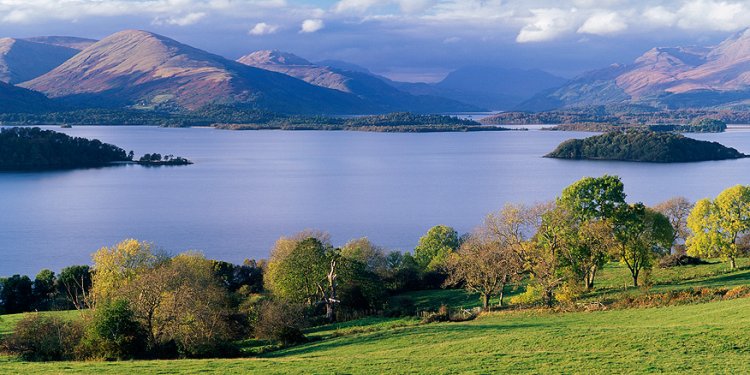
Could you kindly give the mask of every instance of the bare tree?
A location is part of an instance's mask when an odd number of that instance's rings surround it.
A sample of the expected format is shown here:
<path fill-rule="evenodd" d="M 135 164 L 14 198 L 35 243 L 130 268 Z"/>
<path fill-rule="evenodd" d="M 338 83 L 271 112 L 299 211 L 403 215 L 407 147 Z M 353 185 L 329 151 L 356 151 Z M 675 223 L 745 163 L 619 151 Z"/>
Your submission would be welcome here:
<path fill-rule="evenodd" d="M 445 267 L 449 274 L 446 285 L 462 285 L 466 290 L 480 294 L 484 311 L 488 309 L 491 297 L 499 296 L 499 306 L 502 307 L 504 294 L 507 285 L 517 280 L 521 273 L 522 267 L 518 257 L 510 248 L 493 239 L 484 228 L 480 228 L 467 239 L 458 250 L 448 260 Z"/>
<path fill-rule="evenodd" d="M 667 217 L 674 230 L 673 232 L 672 247 L 676 245 L 679 239 L 683 242 L 690 236 L 691 232 L 687 224 L 687 219 L 694 206 L 694 204 L 684 197 L 674 197 L 655 206 L 653 209 Z"/>

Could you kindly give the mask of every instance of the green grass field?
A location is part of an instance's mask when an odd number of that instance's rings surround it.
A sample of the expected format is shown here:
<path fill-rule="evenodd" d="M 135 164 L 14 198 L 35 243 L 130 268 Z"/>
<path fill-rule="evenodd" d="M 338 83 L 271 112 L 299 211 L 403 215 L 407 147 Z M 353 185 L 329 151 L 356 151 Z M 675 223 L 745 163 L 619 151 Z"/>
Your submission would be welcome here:
<path fill-rule="evenodd" d="M 370 318 L 312 329 L 307 335 L 319 339 L 311 343 L 265 354 L 257 358 L 209 360 L 142 361 L 111 363 L 89 362 L 33 363 L 20 362 L 8 357 L 0 359 L 0 373 L 259 373 L 263 374 L 288 373 L 492 373 L 496 372 L 563 373 L 632 373 L 655 372 L 680 373 L 749 373 L 750 366 L 750 298 L 691 305 L 587 312 L 557 313 L 540 310 L 512 311 L 492 313 L 469 322 L 421 324 L 414 318 Z M 652 291 L 698 287 L 727 287 L 750 284 L 750 269 L 727 273 L 724 264 L 654 271 Z M 644 293 L 640 289 L 624 289 L 627 271 L 616 265 L 610 265 L 602 273 L 599 284 L 604 293 Z M 479 301 L 459 291 L 430 291 L 413 293 L 412 298 L 424 305 L 457 302 L 471 304 Z M 0 329 L 7 332 L 16 316 L 3 317 Z M 743 260 L 743 267 L 750 262 Z"/>

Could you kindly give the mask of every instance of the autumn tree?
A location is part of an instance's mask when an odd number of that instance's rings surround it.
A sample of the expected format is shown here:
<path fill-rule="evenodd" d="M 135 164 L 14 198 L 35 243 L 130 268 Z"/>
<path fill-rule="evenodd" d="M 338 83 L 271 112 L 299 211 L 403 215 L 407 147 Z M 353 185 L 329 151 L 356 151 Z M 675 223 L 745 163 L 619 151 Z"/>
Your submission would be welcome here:
<path fill-rule="evenodd" d="M 687 219 L 694 205 L 686 197 L 674 197 L 655 206 L 653 209 L 667 217 L 673 228 L 673 232 L 672 247 L 673 247 L 680 241 L 686 241 L 690 234 L 690 230 L 687 224 Z"/>
<path fill-rule="evenodd" d="M 554 210 L 554 203 L 544 203 L 531 206 L 514 204 L 507 204 L 500 212 L 488 215 L 484 225 L 492 241 L 496 241 L 514 254 L 522 270 L 530 276 L 530 284 L 542 290 L 542 301 L 549 306 L 553 303 L 555 290 L 565 280 L 560 271 L 559 253 L 563 242 L 562 235 L 566 223 L 553 214 Z"/>
<path fill-rule="evenodd" d="M 618 245 L 614 247 L 616 256 L 630 271 L 634 286 L 638 287 L 639 277 L 643 270 L 651 270 L 656 256 L 668 252 L 674 240 L 674 230 L 668 218 L 664 215 L 639 203 L 623 208 L 619 214 L 615 231 Z"/>
<path fill-rule="evenodd" d="M 493 240 L 493 237 L 481 227 L 463 243 L 457 252 L 452 254 L 445 263 L 445 267 L 448 273 L 447 285 L 462 286 L 470 292 L 477 293 L 481 296 L 482 306 L 484 310 L 488 309 L 491 297 L 499 296 L 499 306 L 502 307 L 505 288 L 510 283 L 517 280 L 522 271 L 521 263 L 515 253 L 501 242 Z"/>
<path fill-rule="evenodd" d="M 687 241 L 688 253 L 693 256 L 712 257 L 718 256 L 728 261 L 732 269 L 736 269 L 736 259 L 739 254 L 738 240 L 750 230 L 750 186 L 737 185 L 721 192 L 713 201 L 706 199 L 698 201 L 688 217 L 687 224 L 693 234 Z"/>
<path fill-rule="evenodd" d="M 111 247 L 103 247 L 93 254 L 94 271 L 92 279 L 93 284 L 92 289 L 93 302 L 97 302 L 109 299 L 112 293 L 125 285 L 137 275 L 139 271 L 153 267 L 166 258 L 162 255 L 158 254 L 154 251 L 152 244 L 132 239 L 127 239 Z"/>
<path fill-rule="evenodd" d="M 456 251 L 460 245 L 460 241 L 458 233 L 451 227 L 443 225 L 438 225 L 431 228 L 425 235 L 420 238 L 417 246 L 414 251 L 414 257 L 422 269 L 432 271 L 439 269 L 452 253 Z"/>
<path fill-rule="evenodd" d="M 311 306 L 319 301 L 319 286 L 327 277 L 330 265 L 326 256 L 326 251 L 331 245 L 313 237 L 304 239 L 282 238 L 278 240 L 270 256 L 266 277 L 264 279 L 268 290 L 278 297 L 294 302 L 304 302 Z"/>

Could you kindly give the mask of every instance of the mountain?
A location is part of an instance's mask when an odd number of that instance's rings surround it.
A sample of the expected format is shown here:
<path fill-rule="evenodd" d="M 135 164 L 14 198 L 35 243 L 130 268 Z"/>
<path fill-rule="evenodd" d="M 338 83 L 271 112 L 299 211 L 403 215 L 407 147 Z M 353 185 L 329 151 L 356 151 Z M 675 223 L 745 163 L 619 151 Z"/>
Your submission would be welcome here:
<path fill-rule="evenodd" d="M 45 74 L 61 64 L 79 52 L 77 49 L 20 39 L 8 38 L 0 38 L 0 81 L 13 84 L 29 80 Z"/>
<path fill-rule="evenodd" d="M 491 66 L 472 66 L 458 69 L 450 73 L 441 81 L 433 84 L 419 83 L 391 82 L 395 87 L 413 94 L 441 96 L 487 108 L 493 110 L 509 110 L 538 93 L 544 90 L 563 85 L 567 80 L 540 70 L 511 69 Z"/>
<path fill-rule="evenodd" d="M 734 34 L 715 47 L 685 47 L 653 48 L 628 65 L 617 64 L 604 69 L 581 75 L 560 88 L 547 91 L 522 104 L 521 109 L 540 110 L 587 105 L 595 105 L 621 103 L 647 104 L 670 108 L 727 106 L 745 104 L 750 100 L 750 29 Z"/>
<path fill-rule="evenodd" d="M 4 82 L 0 82 L 0 113 L 30 113 L 48 110 L 54 108 L 50 100 L 41 93 L 36 92 L 11 85 Z"/>
<path fill-rule="evenodd" d="M 114 107 L 131 106 L 138 108 L 188 109 L 194 110 L 210 104 L 236 105 L 289 113 L 314 113 L 323 114 L 368 113 L 376 108 L 356 96 L 330 89 L 318 87 L 286 75 L 250 67 L 180 43 L 172 39 L 149 32 L 136 30 L 125 30 L 109 36 L 91 45 L 61 65 L 45 74 L 20 85 L 46 94 L 52 98 L 59 98 L 66 103 Z"/>
<path fill-rule="evenodd" d="M 24 40 L 44 44 L 69 48 L 77 50 L 82 50 L 97 42 L 97 40 L 85 38 L 64 36 L 42 36 L 38 37 L 25 38 Z"/>
<path fill-rule="evenodd" d="M 263 50 L 254 52 L 240 58 L 238 62 L 254 67 L 284 74 L 294 77 L 314 85 L 353 95 L 375 105 L 379 112 L 394 112 L 401 111 L 424 112 L 445 112 L 478 111 L 480 107 L 466 104 L 453 100 L 435 96 L 425 95 L 413 95 L 400 90 L 389 84 L 381 77 L 376 76 L 360 67 L 353 66 L 357 70 L 318 65 L 293 54 L 279 51 Z M 333 62 L 339 66 L 347 66 L 339 62 Z"/>

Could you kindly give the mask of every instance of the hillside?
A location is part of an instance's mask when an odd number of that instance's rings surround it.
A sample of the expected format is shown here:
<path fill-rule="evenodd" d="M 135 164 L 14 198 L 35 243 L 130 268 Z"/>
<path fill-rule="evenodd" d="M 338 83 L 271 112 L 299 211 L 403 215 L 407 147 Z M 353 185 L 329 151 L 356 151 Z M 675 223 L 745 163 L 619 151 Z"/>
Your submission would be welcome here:
<path fill-rule="evenodd" d="M 13 84 L 23 82 L 40 76 L 50 71 L 64 62 L 79 52 L 75 49 L 61 46 L 20 39 L 8 38 L 0 38 L 0 81 Z"/>
<path fill-rule="evenodd" d="M 11 85 L 0 81 L 0 113 L 34 113 L 53 109 L 58 107 L 47 98 L 43 94 L 36 92 Z"/>
<path fill-rule="evenodd" d="M 521 104 L 519 109 L 536 111 L 565 107 L 619 103 L 638 103 L 662 105 L 673 108 L 694 107 L 706 107 L 744 105 L 745 100 L 750 99 L 750 77 L 747 73 L 747 67 L 750 62 L 750 28 L 728 38 L 718 45 L 710 47 L 660 47 L 649 50 L 632 63 L 626 65 L 616 64 L 606 68 L 581 75 L 559 88 L 546 91 Z"/>
<path fill-rule="evenodd" d="M 144 31 L 126 30 L 112 35 L 88 47 L 72 58 L 48 73 L 25 83 L 21 86 L 42 92 L 53 98 L 60 98 L 69 103 L 115 107 L 122 106 L 134 106 L 144 108 L 181 108 L 192 110 L 211 104 L 241 105 L 282 112 L 299 113 L 359 113 L 373 111 L 373 107 L 358 97 L 337 91 L 314 86 L 289 76 L 247 66 L 180 43 L 166 37 Z"/>
<path fill-rule="evenodd" d="M 380 112 L 404 111 L 441 113 L 446 112 L 479 111 L 480 107 L 459 102 L 454 100 L 428 95 L 413 95 L 399 90 L 383 81 L 382 79 L 367 72 L 343 69 L 324 65 L 317 65 L 296 55 L 280 51 L 262 50 L 244 56 L 236 61 L 245 65 L 289 75 L 314 85 L 339 91 L 357 96 L 378 107 Z"/>
<path fill-rule="evenodd" d="M 582 139 L 572 139 L 564 142 L 546 156 L 551 158 L 585 160 L 606 160 L 667 163 L 735 159 L 748 157 L 735 149 L 726 147 L 716 142 L 701 141 L 686 137 L 680 134 L 637 130 L 617 131 Z"/>

